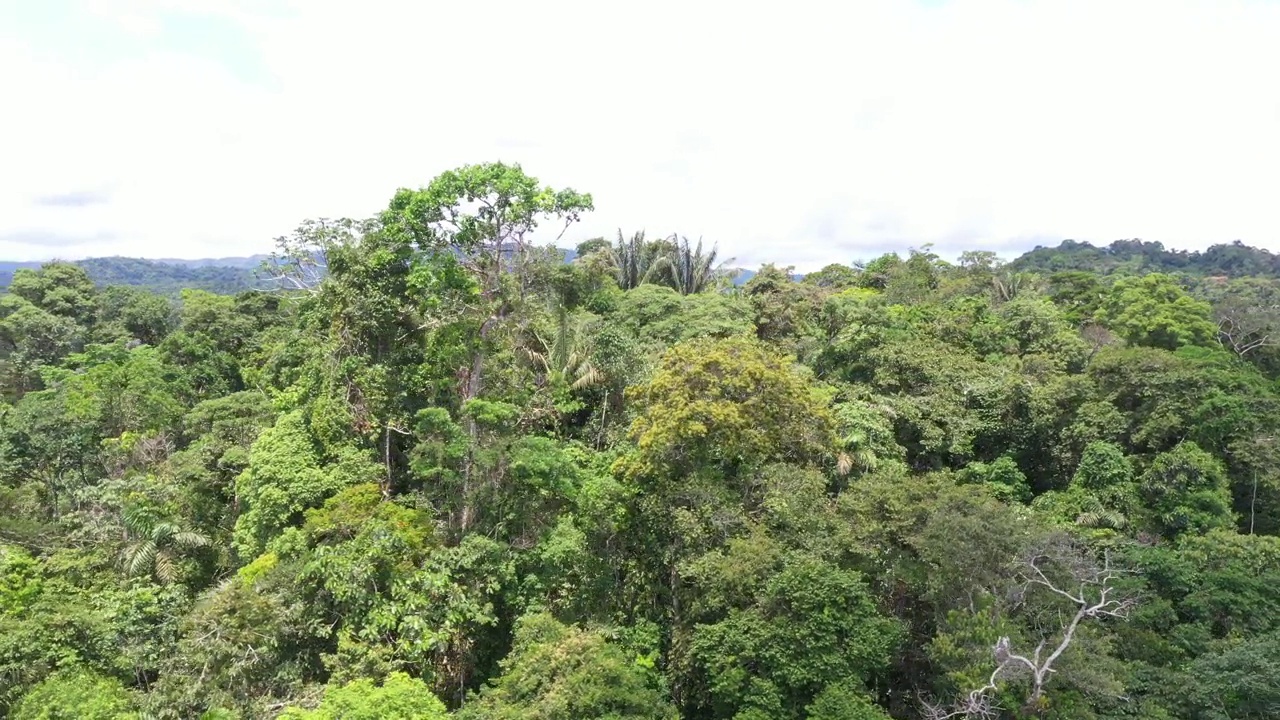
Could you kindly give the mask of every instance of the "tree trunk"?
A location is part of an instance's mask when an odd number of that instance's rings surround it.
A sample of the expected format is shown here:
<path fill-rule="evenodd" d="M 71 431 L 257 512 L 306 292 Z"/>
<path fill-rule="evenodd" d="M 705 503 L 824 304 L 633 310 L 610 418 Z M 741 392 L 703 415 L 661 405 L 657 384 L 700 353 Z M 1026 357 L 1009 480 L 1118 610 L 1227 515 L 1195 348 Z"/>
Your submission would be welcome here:
<path fill-rule="evenodd" d="M 475 511 L 473 501 L 475 478 L 475 449 L 479 439 L 478 427 L 473 417 L 468 417 L 466 425 L 469 438 L 469 445 L 464 464 L 462 496 L 462 506 L 458 524 L 460 533 L 465 534 L 470 528 L 474 520 Z M 472 352 L 471 365 L 464 391 L 464 403 L 478 398 L 483 388 L 483 368 L 485 357 L 485 344 L 492 328 L 503 316 L 500 312 L 487 319 L 481 326 L 479 346 Z"/>

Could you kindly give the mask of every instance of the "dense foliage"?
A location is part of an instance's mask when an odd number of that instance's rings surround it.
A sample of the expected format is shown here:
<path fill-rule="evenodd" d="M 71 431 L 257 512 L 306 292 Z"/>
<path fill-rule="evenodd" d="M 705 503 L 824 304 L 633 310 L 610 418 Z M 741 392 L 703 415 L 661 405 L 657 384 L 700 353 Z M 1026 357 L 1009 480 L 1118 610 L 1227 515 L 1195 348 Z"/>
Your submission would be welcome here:
<path fill-rule="evenodd" d="M 188 288 L 176 300 L 129 286 L 96 284 L 84 268 L 58 262 L 17 272 L 0 303 L 0 716 L 19 718 L 497 718 L 633 720 L 874 720 L 943 717 L 1238 720 L 1274 717 L 1280 697 L 1280 390 L 1275 282 L 1235 273 L 1213 279 L 1113 266 L 1027 271 L 974 251 L 951 265 L 925 249 L 794 277 L 789 269 L 764 266 L 738 289 L 702 243 L 637 235 L 582 242 L 571 260 L 527 242 L 535 226 L 558 232 L 592 209 L 591 195 L 544 187 L 516 166 L 485 164 L 445 172 L 424 188 L 398 191 L 377 218 L 307 222 L 280 244 L 273 290 L 224 295 Z"/>

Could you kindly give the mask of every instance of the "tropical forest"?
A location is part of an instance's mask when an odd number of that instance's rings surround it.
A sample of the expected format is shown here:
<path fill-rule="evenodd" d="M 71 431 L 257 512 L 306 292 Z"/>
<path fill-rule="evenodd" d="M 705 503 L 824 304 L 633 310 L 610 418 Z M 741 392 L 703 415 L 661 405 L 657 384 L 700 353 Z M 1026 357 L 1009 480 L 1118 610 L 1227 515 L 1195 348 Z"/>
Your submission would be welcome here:
<path fill-rule="evenodd" d="M 158 264 L 52 262 L 14 270 L 0 299 L 0 718 L 35 719 L 368 720 L 1260 720 L 1280 718 L 1280 256 L 1236 242 L 1188 252 L 1136 239 L 1099 247 L 1072 240 L 1007 259 L 980 248 L 945 258 L 926 245 L 801 273 L 785 264 L 735 268 L 732 238 L 690 239 L 675 229 L 621 228 L 614 237 L 582 238 L 576 227 L 594 207 L 590 193 L 544 185 L 516 164 L 482 163 L 444 172 L 417 189 L 398 189 L 372 217 L 303 220 L 256 269 L 163 275 Z"/>

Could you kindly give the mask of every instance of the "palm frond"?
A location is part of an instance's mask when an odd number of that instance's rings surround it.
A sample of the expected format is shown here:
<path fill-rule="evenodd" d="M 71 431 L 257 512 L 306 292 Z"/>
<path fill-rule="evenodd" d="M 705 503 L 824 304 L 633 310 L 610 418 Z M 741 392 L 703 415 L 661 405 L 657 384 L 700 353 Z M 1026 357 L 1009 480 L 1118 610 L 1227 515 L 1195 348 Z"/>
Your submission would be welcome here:
<path fill-rule="evenodd" d="M 206 536 L 200 533 L 191 531 L 183 531 L 173 534 L 173 540 L 174 544 L 180 547 L 187 548 L 197 548 L 206 547 L 211 544 L 211 540 Z"/>
<path fill-rule="evenodd" d="M 645 281 L 668 286 L 678 290 L 678 275 L 674 259 L 670 256 L 664 255 L 656 258 L 646 273 Z"/>
<path fill-rule="evenodd" d="M 170 544 L 175 535 L 179 531 L 177 527 L 171 523 L 157 523 L 151 529 L 149 535 L 152 542 L 159 546 L 164 546 Z"/>
<path fill-rule="evenodd" d="M 595 365 L 589 362 L 584 362 L 579 368 L 576 379 L 571 385 L 571 389 L 580 390 L 599 385 L 604 383 L 606 379 L 605 374 L 595 367 Z"/>
<path fill-rule="evenodd" d="M 694 246 L 686 237 L 673 235 L 669 238 L 670 252 L 664 260 L 658 264 L 660 277 L 663 282 L 684 295 L 694 294 L 706 291 L 713 286 L 718 277 L 724 274 L 724 265 L 731 260 L 718 262 L 719 255 L 716 246 L 704 250 L 701 237 Z"/>
<path fill-rule="evenodd" d="M 212 544 L 211 539 L 202 533 L 185 529 L 173 522 L 157 521 L 153 511 L 147 508 L 132 507 L 125 510 L 123 517 L 127 532 L 136 540 L 122 551 L 119 561 L 125 573 L 132 577 L 151 573 L 163 583 L 172 582 L 176 576 L 177 551 L 206 547 Z"/>
<path fill-rule="evenodd" d="M 536 366 L 544 372 L 550 373 L 550 365 L 545 354 L 543 352 L 531 347 L 520 347 L 520 352 L 528 361 Z"/>
<path fill-rule="evenodd" d="M 1113 510 L 1102 508 L 1083 511 L 1077 516 L 1076 523 L 1082 526 L 1091 528 L 1121 530 L 1127 525 L 1127 518 L 1121 513 Z"/>
<path fill-rule="evenodd" d="M 644 282 L 651 269 L 652 261 L 652 243 L 646 242 L 644 230 L 636 232 L 629 238 L 625 238 L 620 228 L 611 254 L 617 285 L 624 290 L 634 289 Z"/>
<path fill-rule="evenodd" d="M 148 539 L 139 542 L 127 549 L 125 554 L 126 562 L 126 575 L 135 576 L 143 574 L 153 565 L 158 555 L 158 548 L 152 540 Z"/>
<path fill-rule="evenodd" d="M 836 466 L 837 472 L 840 476 L 848 475 L 852 469 L 854 464 L 853 458 L 847 453 L 842 452 L 837 455 L 837 462 Z"/>
<path fill-rule="evenodd" d="M 149 509 L 139 506 L 130 506 L 125 508 L 122 514 L 122 518 L 125 529 L 130 535 L 139 536 L 150 536 L 154 521 L 152 514 Z"/>
<path fill-rule="evenodd" d="M 173 555 L 167 551 L 156 553 L 154 565 L 154 569 L 156 577 L 166 584 L 173 582 L 176 577 L 176 565 Z"/>

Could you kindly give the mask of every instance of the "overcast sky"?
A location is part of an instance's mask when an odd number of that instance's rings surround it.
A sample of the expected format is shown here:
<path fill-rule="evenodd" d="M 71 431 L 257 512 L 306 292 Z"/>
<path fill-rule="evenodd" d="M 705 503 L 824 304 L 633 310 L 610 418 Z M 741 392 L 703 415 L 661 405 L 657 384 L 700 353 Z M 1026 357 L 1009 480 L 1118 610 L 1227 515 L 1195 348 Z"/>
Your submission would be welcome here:
<path fill-rule="evenodd" d="M 515 161 L 546 183 L 593 192 L 597 210 L 567 237 L 574 241 L 623 229 L 701 237 L 748 266 L 772 260 L 804 270 L 932 242 L 944 255 L 989 248 L 1005 255 L 1068 238 L 1104 243 L 1134 236 L 1188 249 L 1236 239 L 1280 251 L 1280 3 L 1178 0 L 715 2 L 692 0 L 506 2 L 371 0 L 0 0 L 0 259 L 74 258 L 107 254 L 192 258 L 261 252 L 306 217 L 366 216 L 382 208 L 398 186 L 420 187 L 445 168 L 491 160 Z"/>

